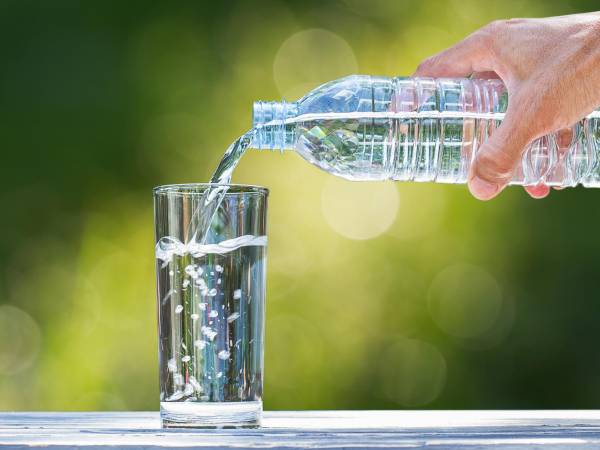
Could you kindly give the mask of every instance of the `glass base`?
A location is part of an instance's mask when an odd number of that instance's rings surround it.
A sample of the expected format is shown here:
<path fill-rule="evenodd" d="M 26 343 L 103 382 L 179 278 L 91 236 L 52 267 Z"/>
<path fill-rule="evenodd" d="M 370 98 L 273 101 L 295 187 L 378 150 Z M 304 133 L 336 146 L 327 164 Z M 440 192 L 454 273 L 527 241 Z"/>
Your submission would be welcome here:
<path fill-rule="evenodd" d="M 160 407 L 161 420 L 163 428 L 254 428 L 259 427 L 262 415 L 262 401 L 248 401 L 246 402 L 161 402 Z"/>

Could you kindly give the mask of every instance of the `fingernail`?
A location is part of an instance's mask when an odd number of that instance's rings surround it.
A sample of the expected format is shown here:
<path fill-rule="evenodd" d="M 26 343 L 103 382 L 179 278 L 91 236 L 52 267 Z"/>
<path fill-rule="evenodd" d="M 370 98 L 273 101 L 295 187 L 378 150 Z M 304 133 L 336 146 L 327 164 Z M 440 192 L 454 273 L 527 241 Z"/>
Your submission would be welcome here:
<path fill-rule="evenodd" d="M 495 196 L 499 191 L 501 187 L 497 184 L 488 182 L 478 177 L 471 178 L 469 185 L 469 189 L 473 196 L 480 200 L 487 200 Z"/>

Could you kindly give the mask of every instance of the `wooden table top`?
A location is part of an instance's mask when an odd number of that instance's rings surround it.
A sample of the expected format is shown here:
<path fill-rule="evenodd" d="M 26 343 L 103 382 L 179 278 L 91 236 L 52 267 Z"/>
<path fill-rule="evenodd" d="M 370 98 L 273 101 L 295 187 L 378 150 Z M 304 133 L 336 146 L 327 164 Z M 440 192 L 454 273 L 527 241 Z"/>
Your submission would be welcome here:
<path fill-rule="evenodd" d="M 87 447 L 96 449 L 121 447 L 146 449 L 199 447 L 203 449 L 252 448 L 286 449 L 309 448 L 345 449 L 350 448 L 475 449 L 515 449 L 528 448 L 569 449 L 600 449 L 600 411 L 299 411 L 264 412 L 263 426 L 258 429 L 233 429 L 201 430 L 161 429 L 158 412 L 20 413 L 0 413 L 0 447 L 22 448 L 37 447 L 64 449 Z"/>

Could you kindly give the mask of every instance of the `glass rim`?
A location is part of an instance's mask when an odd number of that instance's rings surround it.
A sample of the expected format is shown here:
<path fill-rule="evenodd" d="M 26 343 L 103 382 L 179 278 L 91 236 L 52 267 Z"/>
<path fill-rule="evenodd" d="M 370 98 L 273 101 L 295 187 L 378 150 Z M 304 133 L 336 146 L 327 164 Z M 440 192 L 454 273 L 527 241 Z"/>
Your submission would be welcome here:
<path fill-rule="evenodd" d="M 225 195 L 246 194 L 261 194 L 266 196 L 269 194 L 269 190 L 265 187 L 256 185 L 238 184 L 199 183 L 181 183 L 179 184 L 172 184 L 160 185 L 153 188 L 153 193 L 155 196 L 168 194 L 193 195 L 202 195 L 208 188 L 212 187 L 227 186 L 229 189 Z"/>

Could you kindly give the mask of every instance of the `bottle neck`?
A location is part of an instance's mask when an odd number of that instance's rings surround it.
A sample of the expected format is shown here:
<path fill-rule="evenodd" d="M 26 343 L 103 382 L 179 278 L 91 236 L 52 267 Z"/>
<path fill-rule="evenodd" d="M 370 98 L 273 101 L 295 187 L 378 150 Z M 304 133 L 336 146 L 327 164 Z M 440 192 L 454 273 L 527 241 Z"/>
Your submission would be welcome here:
<path fill-rule="evenodd" d="M 257 149 L 282 150 L 292 149 L 294 145 L 294 128 L 293 124 L 286 123 L 287 120 L 298 115 L 298 103 L 276 102 L 265 102 L 259 101 L 254 103 L 253 108 L 253 128 L 255 131 L 252 147 Z"/>

